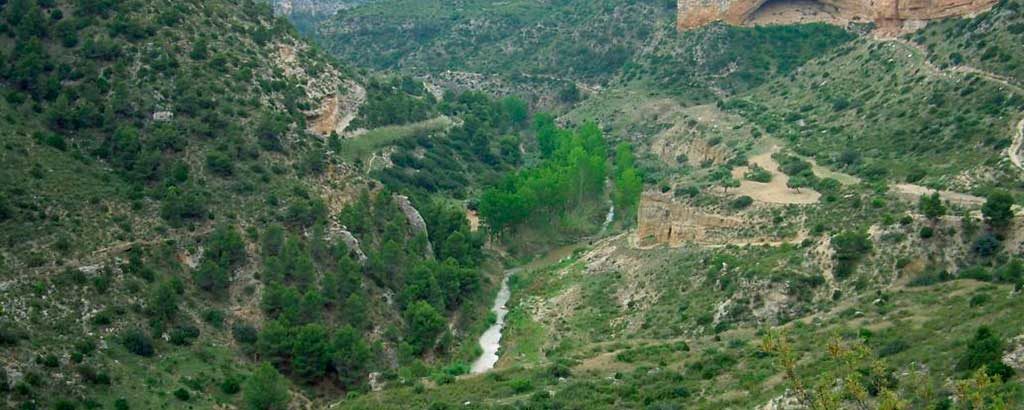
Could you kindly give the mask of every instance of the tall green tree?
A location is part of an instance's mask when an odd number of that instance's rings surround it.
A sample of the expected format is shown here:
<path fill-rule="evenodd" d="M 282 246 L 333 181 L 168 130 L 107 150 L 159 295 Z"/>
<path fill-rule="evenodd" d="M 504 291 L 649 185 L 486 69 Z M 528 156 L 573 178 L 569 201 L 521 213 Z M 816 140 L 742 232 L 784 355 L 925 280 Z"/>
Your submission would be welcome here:
<path fill-rule="evenodd" d="M 613 195 L 613 203 L 618 211 L 617 214 L 624 217 L 630 218 L 635 214 L 636 208 L 643 190 L 643 183 L 642 178 L 639 174 L 634 165 L 635 161 L 631 146 L 627 144 L 623 143 L 616 146 L 614 192 Z"/>
<path fill-rule="evenodd" d="M 247 410 L 287 410 L 290 399 L 287 380 L 273 367 L 267 363 L 263 363 L 254 372 L 245 383 L 244 390 L 244 399 Z"/>
<path fill-rule="evenodd" d="M 333 341 L 332 363 L 338 374 L 339 380 L 346 386 L 358 385 L 365 377 L 371 355 L 370 349 L 359 333 L 352 326 L 344 326 L 335 333 Z"/>
<path fill-rule="evenodd" d="M 999 229 L 1006 228 L 1010 223 L 1014 215 L 1012 209 L 1015 201 L 1012 195 L 1008 192 L 1001 190 L 995 190 L 987 195 L 985 203 L 982 208 L 982 213 L 988 223 L 992 228 Z"/>
<path fill-rule="evenodd" d="M 299 376 L 308 381 L 314 381 L 323 377 L 326 373 L 331 362 L 331 358 L 333 353 L 330 338 L 327 331 L 322 325 L 313 323 L 303 326 L 296 332 L 292 347 L 292 367 Z"/>
<path fill-rule="evenodd" d="M 421 353 L 433 347 L 435 340 L 440 332 L 444 330 L 445 324 L 445 319 L 433 306 L 425 301 L 417 301 L 409 306 L 405 313 L 406 322 L 408 329 L 407 336 L 408 342 L 417 353 Z"/>

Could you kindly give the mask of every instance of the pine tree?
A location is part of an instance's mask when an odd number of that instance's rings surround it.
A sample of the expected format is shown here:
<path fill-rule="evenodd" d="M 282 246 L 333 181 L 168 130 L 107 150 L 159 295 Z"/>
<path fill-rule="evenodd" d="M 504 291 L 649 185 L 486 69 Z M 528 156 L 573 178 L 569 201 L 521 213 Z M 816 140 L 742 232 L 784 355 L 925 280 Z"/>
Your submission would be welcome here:
<path fill-rule="evenodd" d="M 244 393 L 246 407 L 251 410 L 286 410 L 290 399 L 290 393 L 287 387 L 287 380 L 275 369 L 271 365 L 264 363 L 252 374 L 245 384 Z"/>

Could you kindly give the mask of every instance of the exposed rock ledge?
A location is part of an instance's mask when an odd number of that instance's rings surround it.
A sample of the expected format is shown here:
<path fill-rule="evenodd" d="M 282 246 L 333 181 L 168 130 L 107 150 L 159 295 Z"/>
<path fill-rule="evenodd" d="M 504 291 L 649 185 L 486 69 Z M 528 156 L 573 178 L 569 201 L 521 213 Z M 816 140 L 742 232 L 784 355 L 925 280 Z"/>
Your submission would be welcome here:
<path fill-rule="evenodd" d="M 704 243 L 713 242 L 714 238 L 721 237 L 724 231 L 740 226 L 743 222 L 738 218 L 705 213 L 700 210 L 687 205 L 674 202 L 670 193 L 645 192 L 639 204 L 637 238 L 640 245 L 666 244 L 672 246 L 679 246 L 688 243 Z"/>
<path fill-rule="evenodd" d="M 959 16 L 966 16 L 986 10 L 996 4 L 995 0 L 822 0 L 818 2 L 833 9 L 842 20 L 849 21 L 875 22 L 880 32 L 894 34 L 905 30 L 919 28 L 924 21 Z M 746 24 L 759 9 L 771 0 L 677 0 L 677 29 L 688 30 L 719 21 L 734 25 Z M 833 23 L 837 20 L 826 20 Z"/>
<path fill-rule="evenodd" d="M 428 238 L 426 245 L 426 256 L 429 258 L 434 258 L 434 253 L 432 247 L 429 241 L 427 226 L 424 220 L 419 212 L 412 204 L 408 197 L 401 195 L 394 195 L 394 198 L 401 210 L 405 215 L 408 221 L 415 231 L 422 234 Z"/>

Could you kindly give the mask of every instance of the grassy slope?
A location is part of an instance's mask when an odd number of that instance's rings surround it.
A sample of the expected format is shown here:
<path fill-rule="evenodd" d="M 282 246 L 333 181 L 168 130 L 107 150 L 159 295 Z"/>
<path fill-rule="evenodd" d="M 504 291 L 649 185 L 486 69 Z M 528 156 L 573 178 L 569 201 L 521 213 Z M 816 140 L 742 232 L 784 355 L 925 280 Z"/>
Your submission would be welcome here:
<path fill-rule="evenodd" d="M 998 83 L 974 76 L 942 71 L 927 64 L 917 50 L 902 43 L 863 40 L 809 63 L 798 73 L 761 87 L 750 94 L 727 102 L 725 106 L 745 115 L 768 132 L 788 139 L 797 152 L 815 157 L 818 162 L 868 178 L 917 181 L 933 186 L 967 190 L 977 186 L 1013 186 L 1013 172 L 1002 158 L 1002 151 L 1010 144 L 1011 128 L 1024 104 L 1024 98 L 1006 90 Z M 850 150 L 856 155 L 841 155 Z M 967 176 L 967 183 L 959 176 Z"/>

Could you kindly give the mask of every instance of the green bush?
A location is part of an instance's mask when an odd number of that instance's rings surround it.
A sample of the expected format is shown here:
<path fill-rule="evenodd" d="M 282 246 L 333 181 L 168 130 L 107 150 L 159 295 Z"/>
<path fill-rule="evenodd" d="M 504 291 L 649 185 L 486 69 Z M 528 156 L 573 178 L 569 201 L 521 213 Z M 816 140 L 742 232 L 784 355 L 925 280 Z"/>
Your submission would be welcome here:
<path fill-rule="evenodd" d="M 933 237 L 934 235 L 934 229 L 926 226 L 927 227 L 922 227 L 920 231 L 919 232 L 919 237 L 923 239 L 928 239 Z"/>
<path fill-rule="evenodd" d="M 1001 338 L 988 327 L 983 326 L 977 329 L 973 338 L 967 342 L 967 349 L 957 366 L 960 370 L 969 372 L 984 367 L 989 375 L 998 375 L 1004 381 L 1008 381 L 1014 376 L 1015 372 L 1012 368 L 1002 363 L 1004 344 Z"/>
<path fill-rule="evenodd" d="M 748 207 L 753 204 L 753 199 L 749 196 L 744 195 L 734 199 L 730 204 L 732 208 L 737 209 L 744 209 Z"/>
<path fill-rule="evenodd" d="M 155 351 L 152 339 L 146 333 L 139 329 L 130 329 L 121 336 L 121 342 L 130 353 L 145 357 L 150 357 L 154 355 Z"/>
<path fill-rule="evenodd" d="M 183 388 L 178 388 L 180 389 L 175 390 L 173 394 L 178 399 L 182 401 L 189 401 L 191 397 L 191 395 L 187 389 Z"/>
<path fill-rule="evenodd" d="M 862 231 L 845 231 L 832 237 L 832 246 L 836 253 L 835 253 L 838 264 L 836 273 L 838 277 L 843 278 L 847 276 L 853 272 L 857 263 L 872 251 L 873 246 L 867 233 Z"/>
<path fill-rule="evenodd" d="M 527 392 L 533 389 L 533 384 L 531 380 L 527 378 L 517 378 L 510 381 L 509 385 L 515 393 L 519 394 Z"/>

